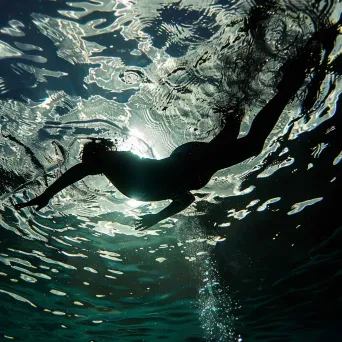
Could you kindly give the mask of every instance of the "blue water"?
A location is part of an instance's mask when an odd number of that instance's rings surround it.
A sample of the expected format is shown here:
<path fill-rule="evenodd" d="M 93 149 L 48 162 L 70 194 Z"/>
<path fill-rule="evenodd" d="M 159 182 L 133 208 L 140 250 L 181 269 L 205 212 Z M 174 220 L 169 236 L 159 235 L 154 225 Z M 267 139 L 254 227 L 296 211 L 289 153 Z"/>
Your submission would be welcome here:
<path fill-rule="evenodd" d="M 143 157 L 164 158 L 180 145 L 189 141 L 209 141 L 220 132 L 221 108 L 238 108 L 245 114 L 239 136 L 247 134 L 253 118 L 274 93 L 278 69 L 314 32 L 316 22 L 324 18 L 334 23 L 342 11 L 339 1 L 257 1 L 136 1 L 0 0 L 0 233 L 0 338 L 24 341 L 248 341 L 297 342 L 340 341 L 342 337 L 341 319 L 342 233 L 340 211 L 342 145 L 341 140 L 341 35 L 337 38 L 319 93 L 311 97 L 314 106 L 306 113 L 303 102 L 310 86 L 310 78 L 285 110 L 259 156 L 217 173 L 208 185 L 195 193 L 196 202 L 183 212 L 143 232 L 132 229 L 138 215 L 161 210 L 168 202 L 143 203 L 125 198 L 101 176 L 89 177 L 60 193 L 40 213 L 28 208 L 16 212 L 12 205 L 39 194 L 62 173 L 78 161 L 82 146 L 88 137 L 102 137 L 116 140 L 119 150 L 129 150 Z M 253 35 L 244 26 L 256 5 L 271 7 Z M 306 114 L 287 132 L 289 120 Z"/>

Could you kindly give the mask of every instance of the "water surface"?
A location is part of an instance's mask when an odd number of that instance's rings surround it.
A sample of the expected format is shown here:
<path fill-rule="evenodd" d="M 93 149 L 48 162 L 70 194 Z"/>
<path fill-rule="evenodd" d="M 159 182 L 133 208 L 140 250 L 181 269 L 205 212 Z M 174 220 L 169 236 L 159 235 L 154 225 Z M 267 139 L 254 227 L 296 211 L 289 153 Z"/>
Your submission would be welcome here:
<path fill-rule="evenodd" d="M 259 156 L 217 173 L 208 185 L 194 193 L 197 201 L 183 212 L 142 233 L 134 230 L 134 222 L 140 214 L 158 211 L 169 202 L 143 203 L 125 198 L 101 176 L 89 177 L 60 193 L 40 213 L 30 209 L 16 211 L 12 205 L 39 194 L 64 171 L 79 161 L 80 150 L 89 137 L 104 137 L 116 141 L 119 150 L 129 150 L 143 157 L 164 158 L 180 145 L 189 141 L 209 141 L 220 132 L 222 118 L 233 118 L 236 112 L 244 116 L 240 137 L 247 134 L 253 118 L 275 92 L 280 66 L 314 33 L 318 20 L 336 21 L 342 9 L 338 1 L 259 2 L 239 1 L 129 1 L 65 1 L 1 1 L 0 32 L 0 197 L 0 262 L 0 338 L 28 341 L 239 341 L 339 341 L 342 335 L 339 317 L 341 309 L 341 225 L 339 204 L 342 146 L 337 137 L 341 128 L 341 116 L 338 112 L 341 88 L 341 36 L 336 40 L 319 94 L 309 94 L 310 78 L 285 110 Z M 301 119 L 288 131 L 288 122 L 300 115 Z"/>

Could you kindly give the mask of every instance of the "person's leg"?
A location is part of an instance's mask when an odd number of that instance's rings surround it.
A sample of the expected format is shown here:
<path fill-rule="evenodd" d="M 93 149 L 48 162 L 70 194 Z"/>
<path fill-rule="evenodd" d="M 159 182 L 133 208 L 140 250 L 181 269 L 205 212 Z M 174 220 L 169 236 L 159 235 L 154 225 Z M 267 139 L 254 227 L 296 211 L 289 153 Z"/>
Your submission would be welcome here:
<path fill-rule="evenodd" d="M 266 139 L 271 132 L 278 120 L 285 107 L 295 95 L 304 82 L 308 70 L 319 66 L 321 54 L 324 48 L 326 53 L 330 53 L 334 44 L 336 38 L 339 33 L 338 29 L 341 19 L 340 22 L 327 29 L 316 32 L 309 40 L 301 50 L 297 57 L 287 62 L 283 67 L 283 76 L 278 86 L 278 92 L 265 106 L 257 115 L 254 120 L 247 136 L 233 142 L 230 140 L 224 140 L 222 134 L 220 139 L 213 139 L 210 143 L 212 150 L 217 152 L 212 159 L 213 166 L 218 170 L 229 167 L 258 154 L 262 151 L 263 146 Z"/>
<path fill-rule="evenodd" d="M 314 76 L 312 82 L 315 80 L 321 64 L 321 56 L 324 50 L 326 60 L 333 48 L 334 43 L 339 33 L 338 27 L 339 23 L 323 30 L 315 32 L 299 53 L 297 57 L 287 62 L 283 67 L 283 76 L 278 85 L 278 92 L 257 115 L 252 124 L 249 134 L 250 144 L 257 149 L 261 150 L 266 139 L 271 132 L 278 120 L 285 107 L 295 95 L 304 82 L 308 71 L 314 69 Z M 320 77 L 320 86 L 324 78 Z"/>
<path fill-rule="evenodd" d="M 225 120 L 227 120 L 223 128 L 216 137 L 215 137 L 209 142 L 212 144 L 226 144 L 236 140 L 238 137 L 240 130 L 241 123 L 243 116 L 240 112 L 239 114 L 230 117 Z"/>
<path fill-rule="evenodd" d="M 208 144 L 204 142 L 187 142 L 177 147 L 171 154 L 172 155 L 178 154 L 183 153 L 181 154 L 187 155 L 195 153 L 200 153 L 202 150 Z"/>

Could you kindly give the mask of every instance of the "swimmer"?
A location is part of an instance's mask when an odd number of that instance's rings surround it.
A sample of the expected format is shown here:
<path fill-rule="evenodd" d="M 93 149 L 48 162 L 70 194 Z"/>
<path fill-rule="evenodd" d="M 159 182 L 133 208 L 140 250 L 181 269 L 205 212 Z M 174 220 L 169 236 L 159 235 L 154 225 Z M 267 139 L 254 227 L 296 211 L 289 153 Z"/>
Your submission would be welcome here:
<path fill-rule="evenodd" d="M 315 32 L 295 58 L 285 63 L 283 67 L 283 76 L 277 87 L 278 91 L 257 115 L 247 136 L 239 139 L 240 122 L 226 124 L 222 131 L 210 142 L 188 142 L 176 148 L 169 157 L 159 160 L 140 157 L 128 151 L 115 151 L 113 142 L 103 139 L 94 139 L 84 145 L 81 162 L 68 170 L 39 196 L 27 202 L 15 205 L 17 209 L 33 206 L 37 206 L 36 211 L 46 206 L 51 198 L 65 188 L 89 175 L 103 174 L 125 196 L 141 201 L 159 201 L 168 199 L 172 200 L 170 204 L 158 213 L 145 215 L 140 218 L 136 227 L 141 230 L 151 227 L 159 222 L 180 212 L 194 202 L 195 198 L 191 191 L 200 189 L 208 183 L 213 175 L 218 171 L 232 166 L 261 153 L 265 141 L 277 122 L 286 105 L 290 102 L 304 82 L 309 70 L 318 65 L 324 50 L 326 58 L 330 54 L 339 31 L 339 22 L 326 29 Z"/>

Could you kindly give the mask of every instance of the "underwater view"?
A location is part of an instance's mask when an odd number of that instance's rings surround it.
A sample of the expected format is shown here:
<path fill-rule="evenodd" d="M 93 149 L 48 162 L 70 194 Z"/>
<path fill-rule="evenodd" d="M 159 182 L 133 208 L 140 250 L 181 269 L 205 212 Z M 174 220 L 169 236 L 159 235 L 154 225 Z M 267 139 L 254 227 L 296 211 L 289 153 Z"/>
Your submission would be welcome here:
<path fill-rule="evenodd" d="M 205 342 L 309 342 L 342 341 L 342 222 L 341 218 L 342 126 L 342 54 L 342 2 L 335 0 L 0 0 L 0 340 L 36 341 Z"/>

